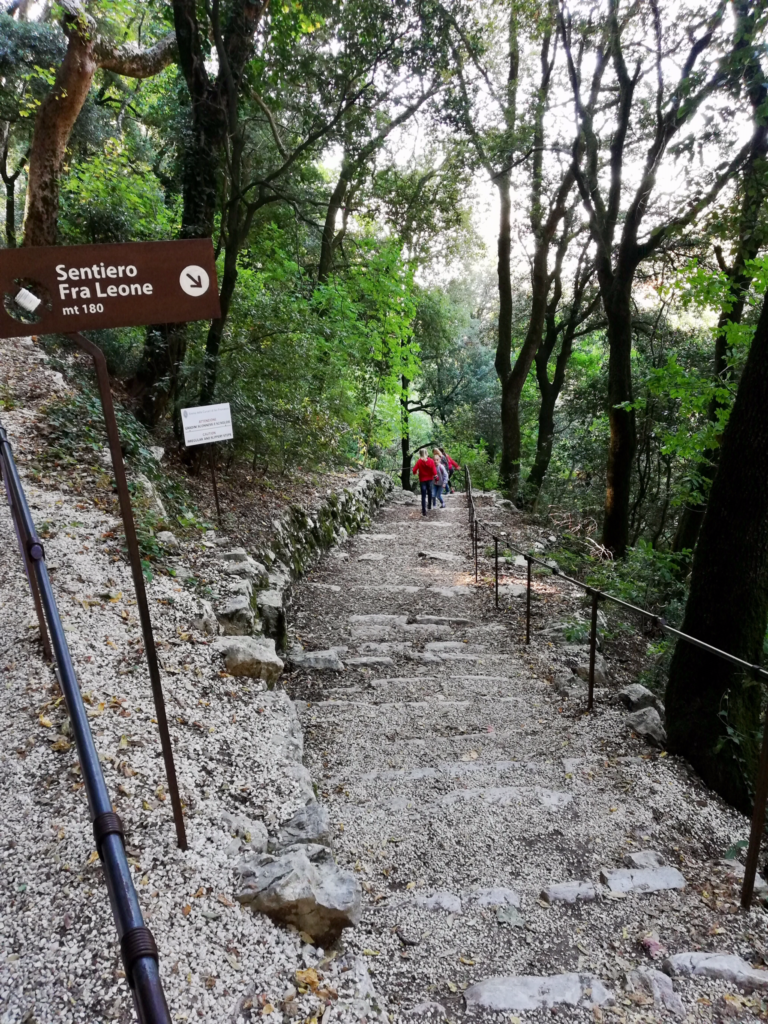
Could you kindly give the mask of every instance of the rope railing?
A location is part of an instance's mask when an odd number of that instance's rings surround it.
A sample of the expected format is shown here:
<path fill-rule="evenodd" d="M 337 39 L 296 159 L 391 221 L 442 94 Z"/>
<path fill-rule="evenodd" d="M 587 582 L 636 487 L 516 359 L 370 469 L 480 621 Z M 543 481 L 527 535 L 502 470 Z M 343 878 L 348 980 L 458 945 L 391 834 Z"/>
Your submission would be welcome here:
<path fill-rule="evenodd" d="M 114 812 L 103 774 L 48 574 L 43 543 L 37 534 L 6 432 L 0 424 L 0 470 L 4 482 L 12 519 L 36 609 L 44 651 L 55 660 L 57 678 L 66 703 L 89 806 L 96 848 L 102 862 L 112 912 L 118 935 L 125 973 L 140 1024 L 170 1024 L 171 1020 L 159 975 L 158 954 L 153 934 L 145 925 L 125 851 L 123 827 L 119 816 Z"/>
<path fill-rule="evenodd" d="M 590 649 L 587 710 L 591 712 L 594 706 L 594 687 L 599 601 L 606 601 L 640 615 L 666 634 L 691 644 L 743 670 L 756 680 L 768 681 L 768 670 L 720 649 L 669 625 L 663 617 L 589 585 L 564 573 L 557 567 L 516 546 L 505 536 L 503 541 L 507 548 L 523 557 L 527 564 L 526 601 L 526 645 L 531 643 L 531 615 L 532 565 L 538 565 L 549 570 L 551 574 L 578 588 L 591 598 Z M 765 824 L 766 806 L 768 799 L 768 713 L 767 709 L 758 771 L 751 831 L 741 898 L 742 906 L 746 908 L 751 904 L 761 839 Z M 495 604 L 499 608 L 499 537 L 480 522 L 472 488 L 470 468 L 465 466 L 465 475 L 470 531 L 475 569 L 475 581 L 478 582 L 478 553 L 481 528 L 494 542 L 495 586 Z"/>

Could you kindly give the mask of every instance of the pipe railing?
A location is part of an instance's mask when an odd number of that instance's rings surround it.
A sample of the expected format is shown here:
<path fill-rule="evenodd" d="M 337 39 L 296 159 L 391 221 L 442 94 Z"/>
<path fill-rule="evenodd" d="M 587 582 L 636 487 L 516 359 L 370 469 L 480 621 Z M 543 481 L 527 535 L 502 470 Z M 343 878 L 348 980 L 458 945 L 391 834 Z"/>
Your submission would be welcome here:
<path fill-rule="evenodd" d="M 655 627 L 675 638 L 691 644 L 741 669 L 754 679 L 768 682 L 768 670 L 731 654 L 671 626 L 661 616 L 600 590 L 564 573 L 556 566 L 516 546 L 505 536 L 502 541 L 508 549 L 522 556 L 527 564 L 526 603 L 526 645 L 531 643 L 531 613 L 532 565 L 538 565 L 549 570 L 551 574 L 578 588 L 591 598 L 590 650 L 587 711 L 592 711 L 594 704 L 594 681 L 597 641 L 598 611 L 600 601 L 607 601 L 650 620 Z M 768 712 L 767 708 L 758 772 L 750 838 L 741 897 L 742 907 L 747 908 L 751 904 L 761 839 L 765 827 L 766 805 L 768 801 Z M 495 582 L 495 603 L 499 608 L 499 537 L 480 522 L 472 489 L 470 468 L 466 465 L 465 472 L 471 542 L 475 568 L 475 580 L 478 581 L 478 552 L 481 528 L 494 542 Z"/>
<path fill-rule="evenodd" d="M 125 973 L 140 1024 L 170 1024 L 171 1020 L 159 975 L 157 947 L 151 932 L 145 925 L 124 847 L 123 825 L 113 810 L 51 585 L 45 560 L 44 546 L 36 531 L 5 429 L 0 424 L 0 466 L 19 546 L 35 604 L 44 650 L 51 650 L 70 721 L 90 810 L 96 848 L 101 859 L 113 916 L 117 931 Z"/>

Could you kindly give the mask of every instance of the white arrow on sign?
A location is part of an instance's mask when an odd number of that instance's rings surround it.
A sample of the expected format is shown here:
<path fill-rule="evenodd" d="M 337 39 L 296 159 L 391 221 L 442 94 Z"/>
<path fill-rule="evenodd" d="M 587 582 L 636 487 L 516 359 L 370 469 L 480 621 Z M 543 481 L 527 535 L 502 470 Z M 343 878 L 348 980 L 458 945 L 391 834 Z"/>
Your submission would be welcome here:
<path fill-rule="evenodd" d="M 182 289 L 187 295 L 197 296 L 205 294 L 207 292 L 210 282 L 208 273 L 200 266 L 192 265 L 184 268 L 180 275 L 179 282 Z"/>

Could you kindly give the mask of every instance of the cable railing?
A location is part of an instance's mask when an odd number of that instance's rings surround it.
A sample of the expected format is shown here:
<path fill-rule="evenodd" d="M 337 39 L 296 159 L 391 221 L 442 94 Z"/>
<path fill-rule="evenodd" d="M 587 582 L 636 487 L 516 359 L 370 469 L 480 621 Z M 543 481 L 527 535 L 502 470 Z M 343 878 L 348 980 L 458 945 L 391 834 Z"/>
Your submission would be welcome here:
<path fill-rule="evenodd" d="M 159 975 L 158 952 L 152 933 L 145 925 L 124 847 L 124 833 L 120 818 L 113 810 L 51 585 L 45 560 L 44 546 L 36 531 L 5 429 L 0 424 L 0 467 L 17 538 L 37 613 L 43 647 L 47 657 L 55 661 L 56 675 L 64 697 L 78 754 L 93 827 L 96 848 L 102 862 L 112 912 L 118 935 L 124 969 L 140 1024 L 170 1024 L 171 1020 Z"/>
<path fill-rule="evenodd" d="M 594 685 L 597 642 L 599 601 L 606 601 L 640 615 L 666 634 L 691 644 L 741 669 L 754 679 L 768 682 L 768 670 L 731 654 L 671 626 L 661 616 L 600 590 L 564 573 L 556 566 L 512 544 L 505 535 L 502 540 L 508 549 L 522 556 L 527 563 L 526 584 L 526 620 L 525 643 L 531 643 L 531 619 L 532 565 L 541 566 L 555 576 L 583 591 L 591 600 L 590 645 L 587 710 L 591 712 L 594 706 Z M 768 798 L 768 713 L 767 709 L 758 771 L 751 831 L 741 898 L 742 906 L 748 908 L 752 899 L 761 839 L 765 827 L 766 805 Z M 495 583 L 495 604 L 499 608 L 499 537 L 480 521 L 472 488 L 470 468 L 466 465 L 465 474 L 470 531 L 475 569 L 475 581 L 478 582 L 479 546 L 481 529 L 494 543 Z"/>

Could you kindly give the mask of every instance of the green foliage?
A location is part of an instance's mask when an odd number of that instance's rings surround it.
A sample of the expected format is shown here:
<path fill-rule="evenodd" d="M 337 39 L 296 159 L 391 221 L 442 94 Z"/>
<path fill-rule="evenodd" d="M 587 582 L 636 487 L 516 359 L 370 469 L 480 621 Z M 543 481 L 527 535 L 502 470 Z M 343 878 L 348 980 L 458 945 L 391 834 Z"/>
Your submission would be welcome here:
<path fill-rule="evenodd" d="M 684 581 L 690 558 L 688 554 L 676 554 L 655 549 L 648 541 L 641 539 L 636 546 L 629 550 L 626 559 L 594 561 L 585 579 L 586 583 L 657 615 L 663 616 L 670 605 L 683 599 L 685 595 Z"/>
<path fill-rule="evenodd" d="M 116 140 L 111 139 L 102 152 L 94 153 L 88 161 L 71 165 L 61 184 L 61 211 L 59 225 L 61 240 L 66 244 L 159 240 L 172 237 L 177 227 L 179 207 L 178 202 L 169 207 L 159 183 L 151 168 L 132 154 Z"/>

